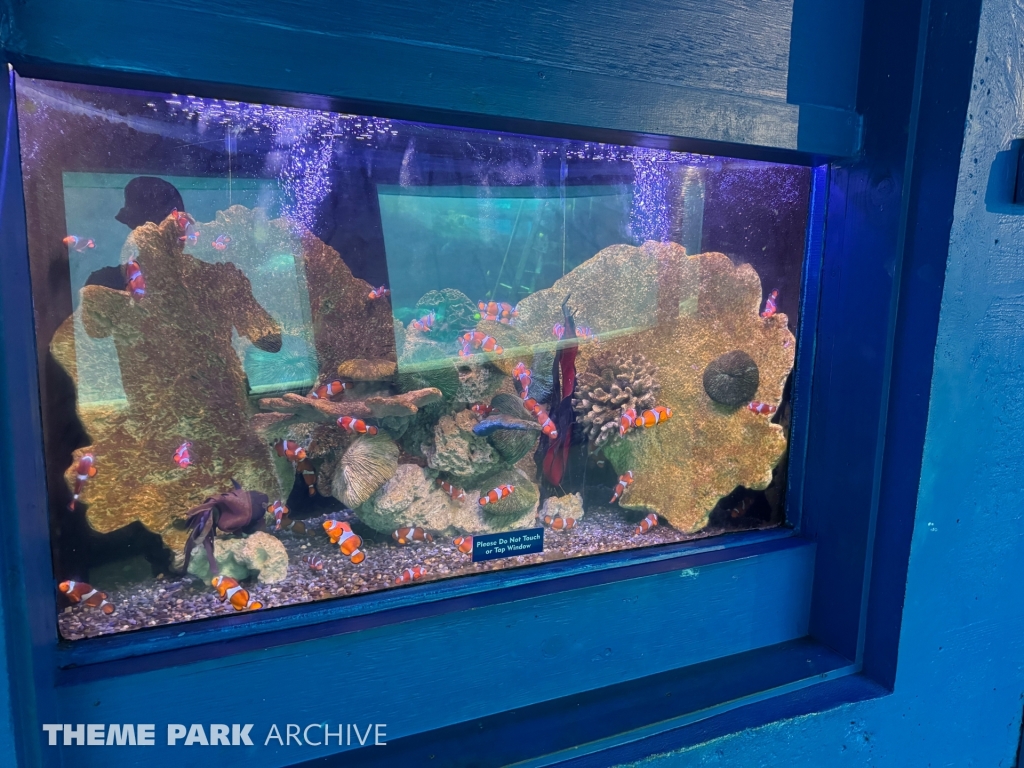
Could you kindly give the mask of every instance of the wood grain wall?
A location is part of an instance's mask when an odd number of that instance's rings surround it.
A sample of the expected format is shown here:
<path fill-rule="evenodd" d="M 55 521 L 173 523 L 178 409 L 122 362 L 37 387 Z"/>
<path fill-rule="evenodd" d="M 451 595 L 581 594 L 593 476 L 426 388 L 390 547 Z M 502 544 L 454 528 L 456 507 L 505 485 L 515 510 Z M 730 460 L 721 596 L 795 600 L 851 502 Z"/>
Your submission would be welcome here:
<path fill-rule="evenodd" d="M 654 0 L 627 4 L 613 0 L 484 0 L 468 2 L 285 0 L 277 2 L 106 0 L 7 0 L 1 43 L 15 64 L 89 70 L 266 88 L 423 109 L 842 155 L 853 154 L 859 143 L 859 120 L 853 111 L 860 0 L 829 3 L 846 13 L 824 12 L 814 3 L 803 3 L 794 19 L 793 0 Z M 816 73 L 794 81 L 795 102 L 790 96 L 791 50 L 797 70 Z"/>

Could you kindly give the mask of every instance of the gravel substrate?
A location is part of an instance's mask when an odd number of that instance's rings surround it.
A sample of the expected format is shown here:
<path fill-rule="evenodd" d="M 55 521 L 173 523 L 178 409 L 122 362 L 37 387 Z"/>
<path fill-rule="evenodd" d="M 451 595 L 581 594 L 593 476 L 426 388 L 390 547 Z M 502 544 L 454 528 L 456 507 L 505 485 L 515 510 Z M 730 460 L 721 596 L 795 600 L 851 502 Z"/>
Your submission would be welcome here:
<path fill-rule="evenodd" d="M 434 542 L 399 546 L 389 538 L 364 527 L 352 513 L 339 513 L 306 519 L 307 535 L 279 534 L 289 554 L 288 577 L 274 584 L 246 584 L 253 596 L 269 608 L 376 591 L 395 586 L 395 580 L 407 567 L 422 566 L 428 571 L 423 581 L 634 548 L 702 538 L 729 530 L 772 527 L 764 521 L 745 520 L 687 535 L 661 524 L 642 535 L 633 534 L 641 515 L 627 513 L 612 506 L 590 509 L 571 531 L 545 530 L 543 553 L 477 563 L 454 547 L 451 538 L 435 537 Z M 64 608 L 57 621 L 62 638 L 73 640 L 235 613 L 229 604 L 220 602 L 216 590 L 192 577 L 161 576 L 123 587 L 95 584 L 95 588 L 105 591 L 116 610 L 109 616 L 94 608 L 76 606 Z M 366 560 L 356 567 L 331 544 L 322 528 L 324 519 L 350 520 L 354 531 L 363 537 Z M 319 554 L 324 560 L 324 570 L 315 573 L 303 561 L 311 553 Z"/>

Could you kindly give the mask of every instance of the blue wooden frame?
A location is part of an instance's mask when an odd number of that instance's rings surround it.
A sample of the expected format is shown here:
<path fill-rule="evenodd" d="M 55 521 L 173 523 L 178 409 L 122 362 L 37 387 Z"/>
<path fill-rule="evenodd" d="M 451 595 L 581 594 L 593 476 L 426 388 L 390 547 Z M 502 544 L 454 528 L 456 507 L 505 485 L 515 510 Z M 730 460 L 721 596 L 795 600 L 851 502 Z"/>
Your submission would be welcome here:
<path fill-rule="evenodd" d="M 5 151 L 0 190 L 0 488 L 20 513 L 0 516 L 1 604 L 17 752 L 22 764 L 57 764 L 57 752 L 40 747 L 39 722 L 62 722 L 96 703 L 101 722 L 124 722 L 139 705 L 138 682 L 165 686 L 170 702 L 150 706 L 162 716 L 186 718 L 183 686 L 199 672 L 214 686 L 232 686 L 240 664 L 264 671 L 284 658 L 293 670 L 305 649 L 342 654 L 376 632 L 397 640 L 417 627 L 490 616 L 481 626 L 499 643 L 501 625 L 553 604 L 591 616 L 580 632 L 609 636 L 595 605 L 642 596 L 644 587 L 679 598 L 688 591 L 663 592 L 696 573 L 713 601 L 715 587 L 769 563 L 771 574 L 813 588 L 805 620 L 762 647 L 721 657 L 678 656 L 674 645 L 648 667 L 619 658 L 600 674 L 588 671 L 575 689 L 565 675 L 534 700 L 493 692 L 485 714 L 454 704 L 450 722 L 434 719 L 424 733 L 411 728 L 390 750 L 362 757 L 367 760 L 430 754 L 446 765 L 500 763 L 589 765 L 631 759 L 772 719 L 883 693 L 894 684 L 899 626 L 949 225 L 959 157 L 948 151 L 962 133 L 980 1 L 940 0 L 893 9 L 880 0 L 868 0 L 862 51 L 888 56 L 862 55 L 858 107 L 866 122 L 862 156 L 816 171 L 811 219 L 825 226 L 810 228 L 796 386 L 789 511 L 800 533 L 742 534 L 651 551 L 629 552 L 417 587 L 388 594 L 275 612 L 246 620 L 224 619 L 58 648 L 49 565 L 35 345 L 12 92 L 3 95 Z M 817 158 L 710 143 L 610 133 L 601 137 L 809 163 Z M 157 81 L 12 59 L 26 72 L 123 85 Z M 576 711 L 588 746 L 563 740 L 550 719 Z M 797 615 L 791 602 L 720 619 L 731 631 L 772 612 Z M 523 129 L 526 123 L 432 111 L 449 122 Z M 119 754 L 99 749 L 82 754 L 82 765 L 111 764 Z M 322 719 L 315 700 L 289 703 L 312 722 Z M 317 667 L 308 667 L 310 678 L 287 689 L 316 695 Z M 251 754 L 248 765 L 280 763 L 284 757 L 268 750 Z M 615 701 L 637 715 L 629 722 L 606 716 Z M 193 91 L 233 96 L 238 90 L 199 84 Z M 572 135 L 576 129 L 533 125 L 536 132 Z M 397 106 L 390 114 L 423 119 L 426 113 Z M 563 659 L 539 668 L 555 676 Z M 664 611 L 655 598 L 643 610 Z M 381 703 L 399 707 L 399 693 Z M 490 735 L 474 746 L 470 733 Z"/>

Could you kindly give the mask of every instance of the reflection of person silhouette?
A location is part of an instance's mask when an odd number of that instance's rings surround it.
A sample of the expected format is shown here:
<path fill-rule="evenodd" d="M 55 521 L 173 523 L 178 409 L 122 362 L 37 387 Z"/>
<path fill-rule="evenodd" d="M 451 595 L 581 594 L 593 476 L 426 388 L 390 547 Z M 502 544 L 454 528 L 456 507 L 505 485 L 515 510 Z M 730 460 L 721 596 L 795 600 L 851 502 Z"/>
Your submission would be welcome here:
<path fill-rule="evenodd" d="M 248 489 L 276 493 L 277 482 L 270 450 L 249 425 L 253 410 L 248 398 L 245 375 L 232 343 L 234 330 L 265 352 L 279 352 L 282 343 L 280 326 L 254 298 L 248 278 L 233 263 L 206 263 L 186 253 L 177 222 L 167 216 L 156 224 L 149 217 L 178 206 L 164 198 L 147 211 L 132 204 L 139 199 L 129 193 L 137 179 L 126 187 L 126 205 L 117 218 L 127 224 L 137 224 L 123 249 L 137 261 L 146 282 L 145 296 L 132 298 L 121 279 L 119 288 L 93 283 L 82 288 L 79 313 L 86 332 L 93 338 L 113 338 L 127 405 L 97 419 L 85 411 L 81 414 L 94 443 L 89 449 L 103 466 L 88 488 L 88 520 L 95 529 L 106 533 L 138 519 L 180 555 L 185 533 L 172 525 L 187 509 L 230 487 L 233 478 Z M 186 440 L 192 442 L 192 466 L 185 470 L 176 469 L 171 458 L 176 447 Z M 54 352 L 68 371 L 73 362 Z"/>
<path fill-rule="evenodd" d="M 142 176 L 130 180 L 124 190 L 125 204 L 113 218 L 132 230 L 148 222 L 158 223 L 164 220 L 174 209 L 184 210 L 183 200 L 178 190 L 170 183 L 157 177 Z M 110 266 L 94 271 L 86 281 L 84 285 L 101 285 L 117 290 L 123 290 L 127 284 L 122 266 Z"/>

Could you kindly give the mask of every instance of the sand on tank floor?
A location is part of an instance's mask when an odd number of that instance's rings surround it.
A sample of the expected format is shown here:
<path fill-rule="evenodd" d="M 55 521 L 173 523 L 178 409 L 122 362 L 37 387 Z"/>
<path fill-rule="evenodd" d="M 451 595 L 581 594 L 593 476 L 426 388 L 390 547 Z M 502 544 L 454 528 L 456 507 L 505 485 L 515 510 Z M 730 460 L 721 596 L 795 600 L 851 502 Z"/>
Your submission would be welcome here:
<path fill-rule="evenodd" d="M 723 532 L 727 529 L 705 530 L 687 535 L 661 524 L 644 534 L 633 534 L 640 516 L 627 517 L 620 509 L 608 506 L 589 509 L 584 519 L 570 531 L 545 530 L 543 553 L 476 563 L 453 547 L 451 538 L 435 537 L 434 542 L 399 546 L 388 537 L 368 531 L 353 513 L 334 513 L 304 520 L 308 531 L 306 535 L 278 534 L 289 553 L 289 568 L 286 578 L 274 584 L 245 584 L 252 595 L 268 609 L 395 588 L 395 580 L 407 567 L 424 566 L 428 575 L 414 583 L 590 555 L 703 538 Z M 68 641 L 236 613 L 229 604 L 220 602 L 216 590 L 191 576 L 162 575 L 131 586 L 108 588 L 101 584 L 93 585 L 107 594 L 116 611 L 109 616 L 92 607 L 74 606 L 66 608 L 58 616 L 59 635 Z M 364 537 L 366 560 L 357 567 L 331 543 L 321 525 L 327 519 L 352 520 L 354 530 Z M 304 561 L 307 555 L 316 553 L 324 560 L 324 570 L 315 573 Z M 772 524 L 747 520 L 735 529 L 767 528 Z"/>

